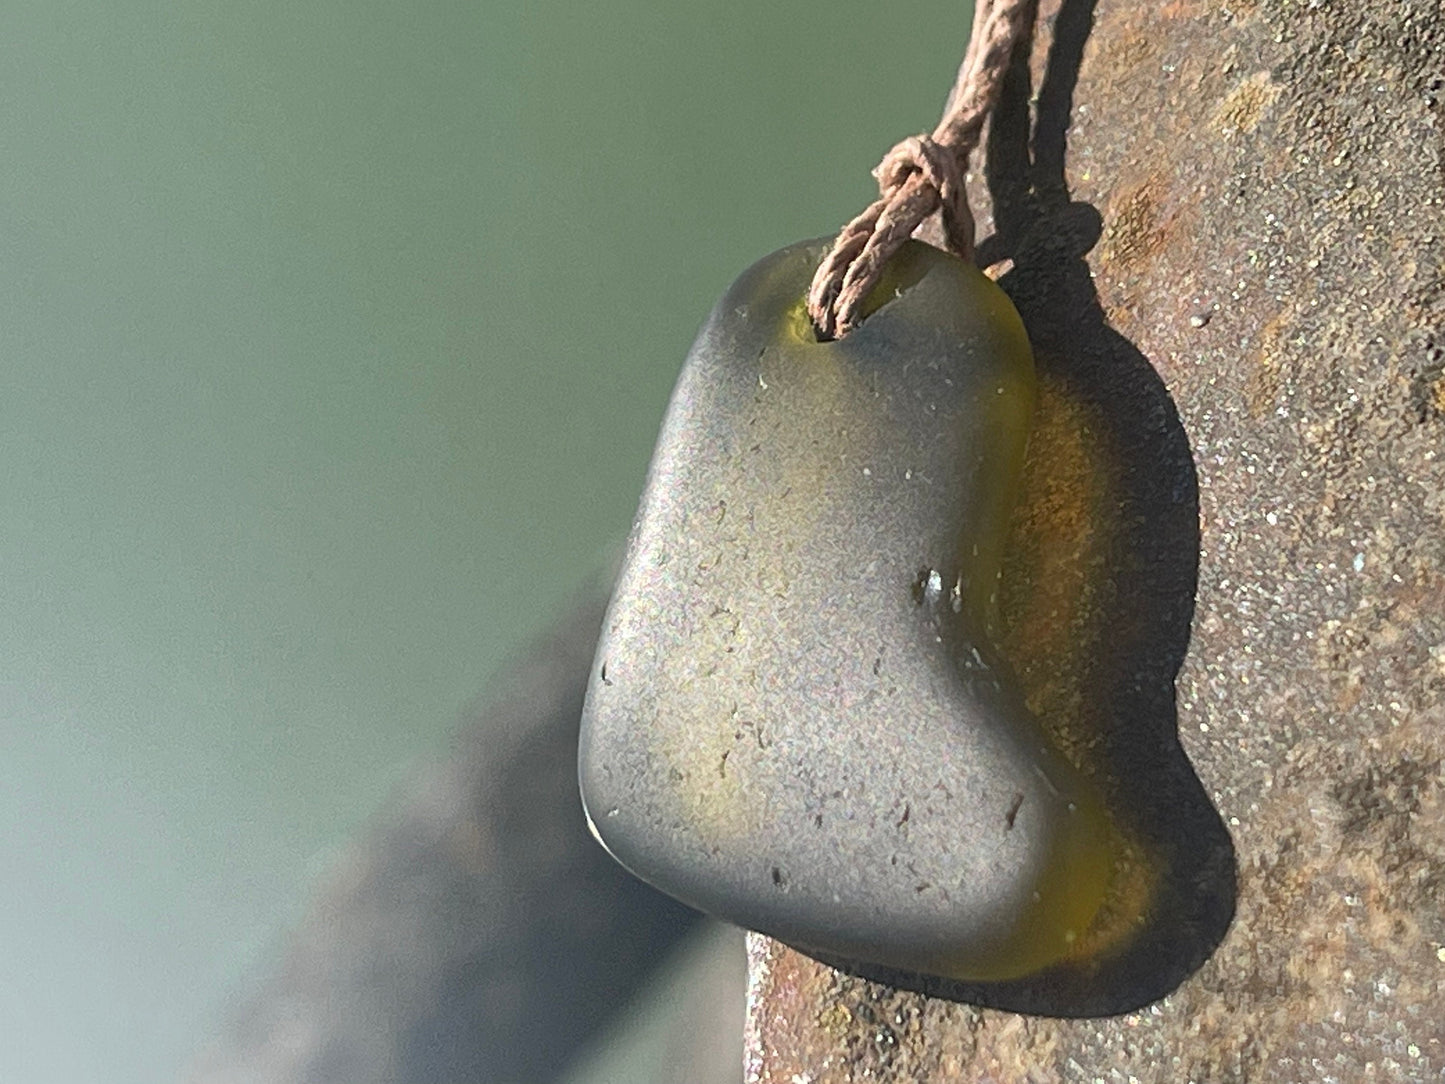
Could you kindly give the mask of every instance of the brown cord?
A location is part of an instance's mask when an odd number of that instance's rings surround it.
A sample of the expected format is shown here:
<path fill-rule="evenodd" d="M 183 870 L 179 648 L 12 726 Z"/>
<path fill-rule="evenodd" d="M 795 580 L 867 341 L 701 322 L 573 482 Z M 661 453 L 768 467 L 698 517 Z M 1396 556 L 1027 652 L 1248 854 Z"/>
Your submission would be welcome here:
<path fill-rule="evenodd" d="M 1016 43 L 1031 30 L 1037 0 L 976 0 L 972 35 L 944 114 L 932 134 L 907 137 L 890 150 L 875 169 L 881 197 L 845 226 L 815 274 L 808 296 L 808 311 L 821 340 L 841 338 L 860 322 L 862 305 L 890 257 L 933 212 L 941 211 L 943 231 L 949 248 L 964 259 L 972 259 L 974 224 L 963 182 L 969 159 L 981 138 L 984 122 L 995 104 Z"/>

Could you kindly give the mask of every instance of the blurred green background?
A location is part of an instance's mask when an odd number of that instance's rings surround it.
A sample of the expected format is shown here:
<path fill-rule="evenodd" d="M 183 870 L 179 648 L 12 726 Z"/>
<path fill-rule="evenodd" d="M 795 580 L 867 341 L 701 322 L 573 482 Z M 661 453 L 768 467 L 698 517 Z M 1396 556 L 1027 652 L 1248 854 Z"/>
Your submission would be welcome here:
<path fill-rule="evenodd" d="M 323 868 L 419 757 L 442 748 L 465 706 L 528 633 L 541 626 L 626 529 L 670 383 L 698 324 L 724 286 L 751 261 L 788 242 L 832 231 L 873 195 L 868 171 L 891 142 L 934 123 L 966 37 L 969 11 L 955 0 L 752 0 L 723 4 L 300 0 L 0 0 L 0 986 L 0 1083 L 126 1084 L 173 1078 L 215 1025 L 227 995 L 274 946 Z"/>

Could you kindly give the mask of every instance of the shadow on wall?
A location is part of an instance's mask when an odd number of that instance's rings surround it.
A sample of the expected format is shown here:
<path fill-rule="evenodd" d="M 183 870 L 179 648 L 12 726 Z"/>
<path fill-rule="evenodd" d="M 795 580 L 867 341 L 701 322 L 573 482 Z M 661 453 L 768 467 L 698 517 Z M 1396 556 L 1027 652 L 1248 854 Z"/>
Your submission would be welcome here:
<path fill-rule="evenodd" d="M 1041 403 L 1002 586 L 1004 646 L 1032 708 L 1060 746 L 1102 786 L 1125 838 L 1126 859 L 1111 903 L 1075 960 L 1023 981 L 977 985 L 871 968 L 852 969 L 863 977 L 973 1004 L 1048 1016 L 1088 1017 L 1130 1012 L 1169 993 L 1209 958 L 1232 922 L 1237 892 L 1233 842 L 1179 744 L 1174 682 L 1187 650 L 1198 576 L 1199 528 L 1197 479 L 1187 435 L 1163 382 L 1142 353 L 1108 325 L 1084 258 L 1101 236 L 1101 215 L 1092 205 L 1070 201 L 1064 170 L 1073 91 L 1093 17 L 1094 0 L 1064 0 L 1057 21 L 1030 142 L 1028 41 L 1017 51 L 991 124 L 986 173 L 997 232 L 978 249 L 981 266 L 1011 258 L 1014 268 L 1000 279 L 1022 316 L 1036 353 Z"/>

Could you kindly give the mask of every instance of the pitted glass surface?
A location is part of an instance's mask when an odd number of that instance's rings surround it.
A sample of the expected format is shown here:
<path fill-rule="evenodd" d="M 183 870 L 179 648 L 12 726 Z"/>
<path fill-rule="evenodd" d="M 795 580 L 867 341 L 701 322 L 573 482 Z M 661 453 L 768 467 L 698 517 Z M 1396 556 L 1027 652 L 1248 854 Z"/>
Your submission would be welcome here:
<path fill-rule="evenodd" d="M 818 343 L 802 310 L 803 295 L 822 246 L 811 242 L 783 250 L 753 266 L 724 296 L 698 336 L 674 392 L 596 658 L 583 723 L 580 775 L 589 820 L 605 847 L 639 876 L 705 911 L 829 956 L 966 979 L 1016 978 L 1065 958 L 1100 906 L 1115 862 L 1103 813 L 1092 787 L 1057 754 L 1029 714 L 994 648 L 998 576 L 1035 398 L 1032 358 L 1019 320 L 1001 291 L 970 265 L 914 242 L 896 256 L 863 324 L 840 342 Z"/>

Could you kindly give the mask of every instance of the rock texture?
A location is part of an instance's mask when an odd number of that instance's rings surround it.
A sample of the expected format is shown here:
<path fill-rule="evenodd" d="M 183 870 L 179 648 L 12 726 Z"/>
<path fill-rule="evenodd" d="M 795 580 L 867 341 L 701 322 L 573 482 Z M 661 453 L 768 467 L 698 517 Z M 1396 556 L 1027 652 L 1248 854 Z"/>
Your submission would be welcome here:
<path fill-rule="evenodd" d="M 752 940 L 747 1078 L 754 1084 L 848 1081 L 1097 1082 L 1420 1081 L 1445 1079 L 1445 350 L 1445 9 L 1435 0 L 1249 0 L 1221 5 L 1182 0 L 1140 5 L 1045 0 L 1030 70 L 1020 64 L 990 141 L 995 223 L 981 221 L 983 255 L 1016 263 L 1004 278 L 1036 340 L 1067 344 L 1070 322 L 1099 319 L 1154 366 L 1189 437 L 1197 480 L 1200 556 L 1192 632 L 1177 678 L 1178 738 L 1233 840 L 1237 872 L 1233 924 L 1208 960 L 1159 1001 L 1119 1017 L 1062 1020 L 981 1009 L 847 976 L 758 937 Z M 1032 161 L 1025 152 L 1031 87 L 1037 89 Z M 1066 270 L 1084 249 L 1089 276 Z"/>

